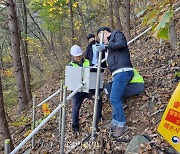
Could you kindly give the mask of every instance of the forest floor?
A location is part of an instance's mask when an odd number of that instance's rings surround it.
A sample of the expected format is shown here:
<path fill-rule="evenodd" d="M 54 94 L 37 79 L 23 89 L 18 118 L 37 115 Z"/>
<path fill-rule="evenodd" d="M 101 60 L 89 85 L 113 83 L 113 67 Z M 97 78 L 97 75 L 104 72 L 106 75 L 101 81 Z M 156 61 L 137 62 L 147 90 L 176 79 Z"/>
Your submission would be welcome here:
<path fill-rule="evenodd" d="M 99 124 L 100 131 L 96 134 L 93 147 L 91 144 L 91 138 L 87 139 L 80 145 L 72 151 L 73 147 L 78 144 L 89 135 L 91 134 L 92 122 L 94 103 L 86 99 L 83 104 L 80 111 L 80 126 L 81 132 L 78 136 L 74 135 L 71 126 L 71 103 L 69 100 L 67 107 L 65 143 L 65 153 L 76 153 L 80 154 L 89 153 L 124 153 L 129 141 L 134 137 L 132 136 L 146 134 L 151 138 L 151 143 L 153 143 L 157 146 L 145 145 L 139 153 L 166 153 L 171 147 L 156 130 L 166 107 L 172 94 L 180 80 L 179 78 L 175 76 L 175 72 L 180 71 L 180 54 L 179 49 L 171 52 L 169 44 L 164 40 L 161 45 L 158 41 L 149 35 L 146 35 L 137 40 L 137 41 L 129 46 L 131 54 L 133 65 L 140 73 L 144 77 L 145 83 L 145 89 L 144 93 L 126 100 L 126 103 L 128 107 L 125 111 L 128 129 L 118 140 L 112 138 L 110 133 L 102 127 L 109 122 L 111 118 L 111 105 L 104 93 L 103 96 L 103 116 L 104 120 Z M 41 153 L 45 154 L 50 153 L 59 153 L 60 145 L 60 139 L 58 127 L 59 119 L 58 121 L 58 114 L 53 118 L 39 131 L 35 137 L 35 148 L 30 153 Z M 14 144 L 16 146 L 24 139 L 31 130 L 32 112 L 32 101 L 29 109 L 21 114 L 19 114 L 16 107 L 7 111 L 9 117 L 8 119 Z M 36 101 L 39 103 L 46 98 L 59 89 L 59 75 L 56 74 L 44 85 L 33 93 L 37 97 Z M 52 112 L 59 104 L 59 96 L 55 96 L 52 100 L 47 102 L 49 105 Z M 25 144 L 19 153 L 25 152 L 31 145 L 30 141 Z M 43 119 L 43 113 L 40 107 L 37 111 L 37 119 Z M 106 71 L 106 78 L 104 82 L 110 81 L 110 75 L 108 71 Z M 1 153 L 3 153 L 1 147 Z"/>

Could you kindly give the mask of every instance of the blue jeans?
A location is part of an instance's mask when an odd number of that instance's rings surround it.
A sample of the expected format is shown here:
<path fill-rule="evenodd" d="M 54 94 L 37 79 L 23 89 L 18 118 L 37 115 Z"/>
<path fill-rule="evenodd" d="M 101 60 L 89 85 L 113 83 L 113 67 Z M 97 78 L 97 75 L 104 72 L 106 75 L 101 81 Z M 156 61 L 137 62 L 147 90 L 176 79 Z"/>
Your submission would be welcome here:
<path fill-rule="evenodd" d="M 143 84 L 145 83 L 140 83 L 136 82 L 138 83 L 128 83 L 128 84 L 125 91 L 123 95 L 123 98 L 127 98 L 138 95 L 144 92 L 145 85 Z M 104 90 L 107 97 L 109 98 L 110 96 L 112 86 L 112 82 L 111 82 L 104 84 Z"/>
<path fill-rule="evenodd" d="M 125 115 L 122 102 L 123 100 L 123 95 L 126 88 L 129 82 L 132 78 L 134 74 L 133 71 L 127 71 L 125 72 L 121 72 L 114 75 L 113 80 L 111 92 L 110 96 L 110 100 L 112 107 L 112 123 L 115 125 L 121 126 L 121 127 L 125 125 L 126 121 Z"/>

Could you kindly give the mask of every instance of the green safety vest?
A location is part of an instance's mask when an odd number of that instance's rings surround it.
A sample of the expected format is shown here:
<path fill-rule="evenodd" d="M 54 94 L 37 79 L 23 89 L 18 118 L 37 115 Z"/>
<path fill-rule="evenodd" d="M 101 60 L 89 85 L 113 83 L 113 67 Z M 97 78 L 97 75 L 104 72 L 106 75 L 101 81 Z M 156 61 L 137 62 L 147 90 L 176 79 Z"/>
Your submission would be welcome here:
<path fill-rule="evenodd" d="M 85 59 L 83 63 L 83 67 L 87 67 L 91 65 L 90 64 L 89 60 Z M 72 60 L 70 63 L 72 66 L 79 67 L 79 65 L 78 64 L 73 62 Z"/>
<path fill-rule="evenodd" d="M 135 68 L 133 68 L 134 75 L 131 81 L 129 82 L 132 83 L 144 83 L 144 82 L 143 78 Z"/>

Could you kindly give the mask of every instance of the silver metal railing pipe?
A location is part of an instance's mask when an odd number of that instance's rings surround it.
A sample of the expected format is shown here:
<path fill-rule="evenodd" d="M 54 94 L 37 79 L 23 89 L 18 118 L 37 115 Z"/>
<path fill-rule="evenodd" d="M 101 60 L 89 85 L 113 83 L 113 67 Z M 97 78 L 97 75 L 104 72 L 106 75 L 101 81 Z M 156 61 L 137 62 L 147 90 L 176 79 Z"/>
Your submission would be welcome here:
<path fill-rule="evenodd" d="M 27 142 L 41 129 L 50 119 L 51 118 L 60 110 L 63 105 L 64 104 L 60 104 L 56 109 L 49 114 L 50 115 L 46 117 L 33 131 L 19 144 L 10 154 L 14 154 L 20 150 L 26 142 Z M 66 101 L 70 100 L 85 84 L 87 81 L 86 79 L 85 81 L 78 86 L 66 99 L 67 99 Z"/>
<path fill-rule="evenodd" d="M 35 131 L 32 131 L 19 145 L 9 154 L 16 154 L 14 153 L 18 152 L 19 149 L 28 141 L 42 128 L 40 127 L 43 127 L 50 119 L 51 118 L 57 113 L 62 106 L 62 104 L 60 104 L 55 110 L 51 112 L 51 114 L 44 119 L 34 130 Z"/>
<path fill-rule="evenodd" d="M 55 92 L 55 93 L 51 95 L 40 103 L 35 107 L 39 107 L 43 104 L 48 101 L 55 96 L 60 93 L 61 89 L 59 89 L 59 90 Z"/>

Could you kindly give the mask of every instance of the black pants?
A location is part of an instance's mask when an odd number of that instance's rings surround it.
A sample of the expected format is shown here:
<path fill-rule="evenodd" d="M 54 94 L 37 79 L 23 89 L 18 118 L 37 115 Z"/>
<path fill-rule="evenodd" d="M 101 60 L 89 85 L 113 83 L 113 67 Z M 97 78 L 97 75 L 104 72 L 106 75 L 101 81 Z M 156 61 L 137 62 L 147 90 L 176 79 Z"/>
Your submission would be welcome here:
<path fill-rule="evenodd" d="M 90 100 L 94 99 L 91 97 L 94 95 L 95 91 L 96 90 L 91 90 L 90 93 L 80 92 L 76 93 L 72 98 L 72 126 L 73 128 L 78 127 L 79 127 L 79 111 L 84 99 L 87 98 L 92 99 Z M 98 104 L 97 119 L 97 124 L 100 119 L 101 119 L 102 115 L 102 97 L 100 93 L 99 96 Z M 94 111 L 89 111 L 92 112 Z"/>

